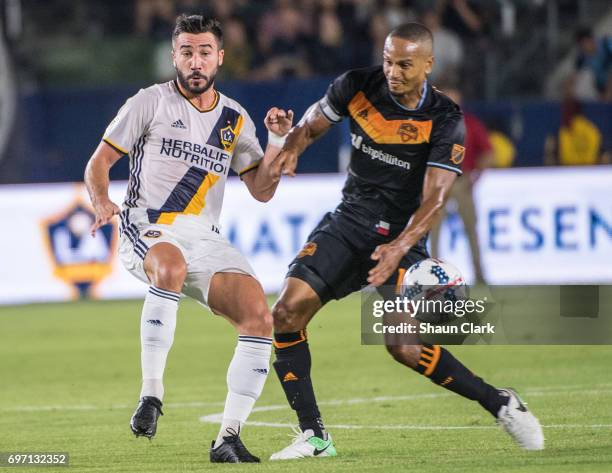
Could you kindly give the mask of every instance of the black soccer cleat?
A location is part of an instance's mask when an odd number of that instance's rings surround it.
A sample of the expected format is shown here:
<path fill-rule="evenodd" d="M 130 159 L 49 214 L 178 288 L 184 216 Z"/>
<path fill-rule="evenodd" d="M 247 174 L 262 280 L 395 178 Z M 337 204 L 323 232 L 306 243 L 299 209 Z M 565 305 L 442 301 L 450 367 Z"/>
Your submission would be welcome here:
<path fill-rule="evenodd" d="M 162 403 L 158 398 L 151 396 L 145 396 L 140 399 L 138 406 L 130 421 L 130 428 L 136 437 L 143 436 L 151 439 L 156 433 L 158 417 L 164 413 L 161 411 Z"/>
<path fill-rule="evenodd" d="M 250 453 L 240 439 L 239 434 L 229 427 L 227 430 L 228 436 L 223 436 L 224 442 L 216 448 L 214 448 L 215 441 L 212 440 L 210 452 L 210 461 L 213 463 L 259 463 L 260 459 Z"/>

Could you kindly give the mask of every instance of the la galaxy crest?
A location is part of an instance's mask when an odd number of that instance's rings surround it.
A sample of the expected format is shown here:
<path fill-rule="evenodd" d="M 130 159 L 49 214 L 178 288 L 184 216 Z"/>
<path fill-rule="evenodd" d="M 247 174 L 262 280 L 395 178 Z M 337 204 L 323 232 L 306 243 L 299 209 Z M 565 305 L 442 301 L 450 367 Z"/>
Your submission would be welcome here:
<path fill-rule="evenodd" d="M 42 222 L 43 239 L 49 255 L 55 276 L 74 288 L 78 297 L 83 298 L 92 296 L 91 290 L 112 272 L 112 260 L 117 241 L 116 223 L 112 222 L 97 230 L 95 238 L 90 236 L 90 229 L 95 220 L 95 216 L 91 209 L 78 198 L 71 204 L 58 214 Z"/>
<path fill-rule="evenodd" d="M 233 145 L 236 138 L 236 134 L 233 128 L 229 125 L 220 130 L 220 137 L 221 143 L 225 150 L 227 151 L 231 149 Z"/>

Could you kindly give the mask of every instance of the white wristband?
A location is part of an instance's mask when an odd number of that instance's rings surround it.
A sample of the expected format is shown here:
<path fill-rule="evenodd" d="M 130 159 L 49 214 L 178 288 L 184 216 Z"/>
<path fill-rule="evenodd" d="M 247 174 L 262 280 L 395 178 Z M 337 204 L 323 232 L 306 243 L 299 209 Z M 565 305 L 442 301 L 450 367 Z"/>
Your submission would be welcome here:
<path fill-rule="evenodd" d="M 268 134 L 268 145 L 271 145 L 276 147 L 281 148 L 284 146 L 286 139 L 287 135 L 281 136 L 275 134 L 269 131 Z"/>

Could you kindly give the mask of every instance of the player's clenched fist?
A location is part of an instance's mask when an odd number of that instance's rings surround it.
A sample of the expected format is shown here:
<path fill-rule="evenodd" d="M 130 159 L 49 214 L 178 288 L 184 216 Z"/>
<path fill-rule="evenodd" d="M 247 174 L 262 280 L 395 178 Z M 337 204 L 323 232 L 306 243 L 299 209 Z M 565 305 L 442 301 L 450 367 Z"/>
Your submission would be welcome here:
<path fill-rule="evenodd" d="M 264 121 L 265 125 L 269 132 L 280 137 L 284 137 L 288 133 L 292 126 L 294 112 L 291 110 L 286 111 L 276 107 L 272 107 L 267 113 Z"/>
<path fill-rule="evenodd" d="M 118 215 L 120 211 L 119 207 L 109 199 L 108 199 L 94 203 L 95 221 L 90 230 L 92 236 L 96 237 L 95 236 L 96 231 L 101 227 L 109 223 L 114 215 Z"/>

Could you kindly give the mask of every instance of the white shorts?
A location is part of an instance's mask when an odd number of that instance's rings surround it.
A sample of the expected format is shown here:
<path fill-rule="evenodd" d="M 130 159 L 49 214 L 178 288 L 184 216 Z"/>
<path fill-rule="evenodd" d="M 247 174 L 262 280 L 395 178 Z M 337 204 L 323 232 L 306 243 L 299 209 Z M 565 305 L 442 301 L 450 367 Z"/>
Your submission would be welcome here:
<path fill-rule="evenodd" d="M 245 274 L 256 278 L 254 271 L 244 256 L 237 250 L 224 238 L 213 232 L 181 232 L 180 236 L 170 225 L 160 225 L 139 221 L 127 225 L 122 221 L 122 231 L 119 250 L 119 258 L 126 269 L 133 275 L 144 282 L 150 284 L 144 269 L 144 258 L 148 250 L 157 243 L 165 242 L 173 244 L 181 251 L 187 264 L 187 276 L 181 292 L 207 306 L 208 295 L 211 279 L 214 274 L 220 272 L 228 272 Z"/>

